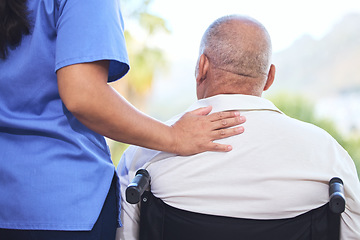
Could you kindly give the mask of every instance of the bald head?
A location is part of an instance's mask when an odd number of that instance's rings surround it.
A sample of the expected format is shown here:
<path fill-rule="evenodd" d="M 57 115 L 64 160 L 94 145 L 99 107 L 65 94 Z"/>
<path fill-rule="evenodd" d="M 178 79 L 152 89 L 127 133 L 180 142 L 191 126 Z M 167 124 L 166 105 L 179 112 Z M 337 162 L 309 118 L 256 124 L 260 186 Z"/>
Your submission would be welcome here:
<path fill-rule="evenodd" d="M 196 75 L 204 81 L 204 77 L 211 81 L 206 83 L 213 85 L 214 90 L 208 89 L 215 92 L 207 93 L 213 95 L 224 93 L 236 93 L 252 95 L 260 95 L 264 89 L 269 73 L 271 67 L 270 62 L 272 52 L 270 36 L 263 25 L 254 19 L 247 17 L 236 15 L 233 15 L 220 18 L 211 24 L 204 34 L 200 46 L 200 54 Z M 205 67 L 206 72 L 201 68 Z M 199 98 L 208 97 L 209 96 L 203 96 Z M 198 81 L 198 87 L 201 82 Z"/>

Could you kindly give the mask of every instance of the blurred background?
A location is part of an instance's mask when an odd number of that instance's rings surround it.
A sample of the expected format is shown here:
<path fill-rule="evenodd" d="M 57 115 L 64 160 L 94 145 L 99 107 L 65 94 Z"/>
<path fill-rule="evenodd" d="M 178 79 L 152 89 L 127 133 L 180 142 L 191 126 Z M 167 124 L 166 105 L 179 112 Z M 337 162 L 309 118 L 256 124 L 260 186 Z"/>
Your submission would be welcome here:
<path fill-rule="evenodd" d="M 262 0 L 245 1 L 239 0 L 191 0 L 174 1 L 162 0 L 121 0 L 127 45 L 130 59 L 131 70 L 124 78 L 111 85 L 140 110 L 159 120 L 164 121 L 183 111 L 196 100 L 194 71 L 201 37 L 208 26 L 216 19 L 222 16 L 232 14 L 241 14 L 253 17 L 263 23 L 272 37 L 273 49 L 273 61 L 277 70 L 274 84 L 263 96 L 273 101 L 278 108 L 290 116 L 316 125 L 328 131 L 348 152 L 354 160 L 360 176 L 360 1 L 356 0 L 337 1 L 333 0 L 309 0 L 297 1 L 275 0 L 270 1 Z M 109 141 L 113 161 L 116 166 L 127 145 Z"/>

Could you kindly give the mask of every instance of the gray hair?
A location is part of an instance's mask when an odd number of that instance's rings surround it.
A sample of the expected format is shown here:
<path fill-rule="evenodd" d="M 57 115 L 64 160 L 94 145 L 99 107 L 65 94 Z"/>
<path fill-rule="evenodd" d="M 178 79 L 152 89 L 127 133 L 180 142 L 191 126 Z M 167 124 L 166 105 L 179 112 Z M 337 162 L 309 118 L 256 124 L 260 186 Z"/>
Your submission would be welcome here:
<path fill-rule="evenodd" d="M 267 75 L 269 70 L 272 51 L 270 36 L 264 26 L 256 20 L 251 18 L 238 15 L 231 15 L 229 16 L 221 17 L 212 23 L 205 32 L 202 38 L 200 48 L 200 55 L 205 54 L 216 67 L 236 74 L 251 77 L 258 77 L 261 75 Z M 235 24 L 240 21 L 242 24 Z"/>

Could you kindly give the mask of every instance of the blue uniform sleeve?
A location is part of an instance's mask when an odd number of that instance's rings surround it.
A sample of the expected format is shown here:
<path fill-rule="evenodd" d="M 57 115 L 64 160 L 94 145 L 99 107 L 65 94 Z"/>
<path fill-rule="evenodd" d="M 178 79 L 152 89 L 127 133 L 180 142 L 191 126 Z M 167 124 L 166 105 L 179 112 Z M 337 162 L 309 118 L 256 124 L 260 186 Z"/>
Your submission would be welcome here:
<path fill-rule="evenodd" d="M 110 60 L 109 77 L 108 81 L 114 81 L 124 76 L 129 71 L 129 64 L 124 35 L 124 25 L 120 8 L 120 0 L 88 0 L 84 1 L 78 0 L 64 0 L 60 3 L 59 14 L 57 23 L 56 50 L 56 60 L 55 71 L 61 68 L 69 65 L 87 62 L 91 62 L 101 60 Z"/>

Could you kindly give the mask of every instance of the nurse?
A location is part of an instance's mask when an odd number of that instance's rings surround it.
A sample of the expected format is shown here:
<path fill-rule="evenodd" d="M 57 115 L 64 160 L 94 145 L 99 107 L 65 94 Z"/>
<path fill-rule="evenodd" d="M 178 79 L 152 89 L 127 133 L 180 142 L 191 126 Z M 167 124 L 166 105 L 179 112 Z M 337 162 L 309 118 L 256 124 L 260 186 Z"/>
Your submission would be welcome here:
<path fill-rule="evenodd" d="M 108 147 L 103 136 L 119 141 L 157 150 L 187 155 L 205 151 L 231 151 L 231 146 L 214 143 L 213 140 L 219 139 L 241 133 L 244 127 L 226 128 L 240 124 L 245 120 L 236 113 L 207 114 L 211 111 L 211 107 L 196 110 L 186 114 L 178 122 L 171 126 L 167 126 L 138 111 L 109 86 L 107 82 L 119 79 L 129 71 L 129 65 L 123 32 L 123 22 L 118 0 L 1 0 L 0 5 L 0 239 L 65 239 L 69 240 L 114 239 L 116 229 L 119 225 L 119 189 L 117 175 L 112 164 Z"/>

